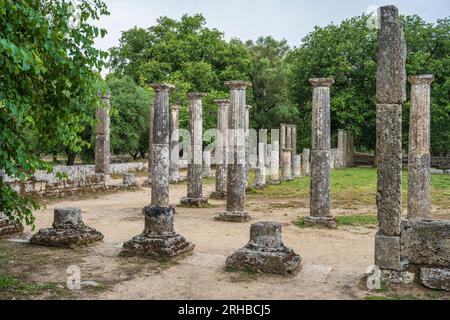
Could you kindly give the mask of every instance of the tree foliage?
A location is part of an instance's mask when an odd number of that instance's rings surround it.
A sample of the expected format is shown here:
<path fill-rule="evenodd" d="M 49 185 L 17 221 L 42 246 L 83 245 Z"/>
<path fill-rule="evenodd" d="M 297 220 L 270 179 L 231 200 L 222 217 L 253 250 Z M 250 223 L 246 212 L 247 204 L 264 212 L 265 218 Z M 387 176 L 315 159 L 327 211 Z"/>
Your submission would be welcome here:
<path fill-rule="evenodd" d="M 36 152 L 36 147 L 27 142 L 27 136 L 32 135 L 42 148 L 58 144 L 75 151 L 79 151 L 84 143 L 80 136 L 86 123 L 92 122 L 89 111 L 98 103 L 97 94 L 100 89 L 99 76 L 95 70 L 100 71 L 103 65 L 102 59 L 107 58 L 107 53 L 95 49 L 93 45 L 95 37 L 104 35 L 106 31 L 93 26 L 88 22 L 98 19 L 100 15 L 108 14 L 106 7 L 101 0 L 79 0 L 76 8 L 71 1 L 57 0 L 0 0 L 0 167 L 9 175 L 25 180 L 37 169 L 49 169 L 39 158 Z M 34 220 L 30 210 L 35 204 L 30 200 L 20 196 L 0 180 L 0 211 L 6 213 L 10 218 L 32 224 Z M 74 22 L 74 11 L 78 7 L 79 18 Z"/>

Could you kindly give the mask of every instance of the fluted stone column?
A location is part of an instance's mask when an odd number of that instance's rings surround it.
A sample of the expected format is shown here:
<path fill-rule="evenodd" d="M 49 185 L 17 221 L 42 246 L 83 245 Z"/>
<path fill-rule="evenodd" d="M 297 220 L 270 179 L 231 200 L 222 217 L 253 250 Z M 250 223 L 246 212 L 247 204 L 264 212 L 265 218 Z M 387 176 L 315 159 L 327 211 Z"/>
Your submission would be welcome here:
<path fill-rule="evenodd" d="M 95 152 L 95 170 L 96 174 L 100 174 L 108 176 L 110 173 L 110 118 L 109 114 L 110 104 L 110 93 L 102 97 L 104 107 L 96 109 L 96 129 Z"/>
<path fill-rule="evenodd" d="M 153 127 L 152 125 L 154 117 L 154 109 L 155 111 L 154 103 L 152 102 L 149 107 L 149 142 L 148 163 L 148 178 L 144 181 L 143 186 L 144 187 L 151 187 L 152 181 L 152 152 L 152 147 L 153 143 L 152 141 L 153 131 Z"/>
<path fill-rule="evenodd" d="M 262 189 L 265 187 L 266 181 L 266 171 L 265 158 L 266 150 L 265 152 L 266 145 L 263 141 L 258 144 L 258 157 L 257 166 L 255 174 L 255 178 L 253 186 L 253 188 Z"/>
<path fill-rule="evenodd" d="M 292 150 L 291 157 L 291 162 L 293 166 L 293 171 L 294 169 L 294 163 L 295 165 L 294 159 L 297 155 L 297 127 L 296 125 L 292 125 L 292 137 L 291 146 Z"/>
<path fill-rule="evenodd" d="M 293 168 L 293 174 L 294 178 L 298 178 L 302 176 L 301 169 L 302 156 L 300 155 L 295 155 L 293 159 L 295 159 L 292 161 L 294 161 L 292 166 Z"/>
<path fill-rule="evenodd" d="M 279 141 L 279 163 L 282 167 L 283 163 L 283 149 L 285 149 L 287 145 L 286 143 L 287 137 L 287 125 L 285 124 L 280 124 Z"/>
<path fill-rule="evenodd" d="M 197 207 L 201 207 L 208 204 L 207 198 L 203 197 L 203 136 L 202 127 L 203 123 L 202 118 L 202 98 L 207 94 L 201 93 L 189 93 L 190 105 L 189 113 L 190 115 L 189 124 L 189 129 L 191 136 L 191 155 L 188 167 L 187 190 L 187 197 L 185 197 L 181 200 L 181 204 L 185 206 Z"/>
<path fill-rule="evenodd" d="M 303 149 L 302 162 L 302 173 L 306 176 L 310 176 L 310 167 L 311 169 L 310 160 L 310 149 Z"/>
<path fill-rule="evenodd" d="M 331 228 L 336 228 L 336 219 L 330 215 L 331 206 L 330 181 L 331 167 L 331 157 L 330 102 L 330 88 L 334 81 L 332 78 L 309 79 L 313 87 L 312 135 L 311 168 L 311 191 L 310 216 L 306 218 L 305 225 L 321 226 Z"/>
<path fill-rule="evenodd" d="M 270 171 L 272 159 L 272 144 L 267 144 L 266 151 L 265 163 L 266 169 L 266 171 L 269 175 L 270 173 Z"/>
<path fill-rule="evenodd" d="M 275 185 L 280 183 L 279 174 L 280 159 L 279 150 L 280 150 L 279 145 L 279 138 L 280 138 L 279 134 L 280 134 L 279 130 L 272 130 L 271 133 L 271 158 L 270 175 L 268 183 L 270 185 Z"/>
<path fill-rule="evenodd" d="M 226 212 L 222 213 L 217 219 L 222 221 L 235 222 L 245 222 L 250 220 L 249 213 L 245 212 L 246 192 L 246 140 L 245 136 L 246 122 L 246 87 L 250 86 L 250 83 L 239 81 L 229 81 L 224 84 L 230 88 L 229 129 L 228 143 L 230 156 L 228 165 L 227 178 L 227 207 Z"/>
<path fill-rule="evenodd" d="M 170 144 L 170 154 L 169 177 L 169 183 L 178 183 L 182 181 L 180 174 L 179 151 L 179 117 L 180 105 L 174 105 L 170 107 L 170 129 L 171 133 Z"/>
<path fill-rule="evenodd" d="M 408 204 L 408 219 L 429 219 L 431 216 L 430 193 L 430 95 L 430 86 L 434 79 L 433 75 L 410 76 L 409 81 L 411 85 L 410 130 L 409 135 L 409 157 Z"/>
<path fill-rule="evenodd" d="M 287 125 L 286 128 L 286 145 L 285 149 L 292 149 L 292 125 Z"/>
<path fill-rule="evenodd" d="M 341 129 L 339 129 L 338 132 L 338 146 L 339 154 L 341 162 L 342 167 L 347 167 L 347 163 L 346 154 L 347 156 L 346 138 L 347 134 L 345 130 Z"/>
<path fill-rule="evenodd" d="M 195 246 L 183 237 L 175 232 L 173 222 L 174 208 L 169 205 L 169 115 L 169 95 L 174 86 L 170 84 L 155 84 L 151 86 L 155 91 L 155 101 L 152 124 L 152 179 L 151 206 L 145 207 L 143 211 L 145 215 L 145 228 L 143 233 L 124 243 L 123 250 L 121 254 L 125 256 L 138 255 L 153 258 L 169 258 L 180 255 L 193 250 Z"/>
<path fill-rule="evenodd" d="M 215 192 L 212 193 L 210 197 L 216 199 L 225 199 L 226 195 L 227 175 L 227 168 L 226 157 L 227 159 L 228 126 L 229 100 L 216 100 L 215 103 L 217 103 L 219 107 L 218 113 L 217 124 L 218 128 L 217 145 L 216 151 L 217 153 L 216 157 L 217 161 L 216 170 L 216 179 Z"/>
<path fill-rule="evenodd" d="M 292 173 L 291 157 L 292 149 L 288 148 L 284 148 L 286 149 L 283 149 L 283 153 L 282 172 L 282 181 L 286 182 L 291 181 L 292 181 L 292 176 L 291 171 Z"/>
<path fill-rule="evenodd" d="M 203 177 L 206 178 L 210 178 L 214 176 L 212 172 L 211 163 L 211 156 L 212 158 L 211 151 L 209 150 L 205 150 L 203 153 Z"/>
<path fill-rule="evenodd" d="M 402 211 L 402 105 L 406 99 L 406 44 L 401 23 L 399 17 L 398 9 L 394 6 L 385 6 L 379 8 L 380 29 L 378 31 L 378 50 L 377 89 L 376 97 L 377 101 L 377 164 L 378 168 L 377 199 L 378 218 L 380 227 L 375 240 L 375 261 L 377 266 L 383 269 L 399 271 L 403 269 L 400 252 L 401 217 Z"/>

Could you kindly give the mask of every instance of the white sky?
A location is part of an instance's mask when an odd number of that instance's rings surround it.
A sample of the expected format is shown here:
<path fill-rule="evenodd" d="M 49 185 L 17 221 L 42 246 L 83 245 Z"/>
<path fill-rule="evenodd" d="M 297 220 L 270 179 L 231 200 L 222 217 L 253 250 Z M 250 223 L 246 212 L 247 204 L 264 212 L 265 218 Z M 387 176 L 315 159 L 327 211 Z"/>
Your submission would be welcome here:
<path fill-rule="evenodd" d="M 104 0 L 107 5 L 111 15 L 101 19 L 99 25 L 108 30 L 108 34 L 105 38 L 96 40 L 96 47 L 105 50 L 117 45 L 122 32 L 136 26 L 146 28 L 155 24 L 158 17 L 163 16 L 178 19 L 184 14 L 202 13 L 206 17 L 208 27 L 217 29 L 225 33 L 226 40 L 236 36 L 243 40 L 255 40 L 260 36 L 272 35 L 276 39 L 286 39 L 291 46 L 298 46 L 304 36 L 313 30 L 314 26 L 325 26 L 331 22 L 338 23 L 345 19 L 362 14 L 371 6 L 393 4 L 399 8 L 401 14 L 417 14 L 430 22 L 450 16 L 450 0 L 444 0 L 312 0 Z"/>

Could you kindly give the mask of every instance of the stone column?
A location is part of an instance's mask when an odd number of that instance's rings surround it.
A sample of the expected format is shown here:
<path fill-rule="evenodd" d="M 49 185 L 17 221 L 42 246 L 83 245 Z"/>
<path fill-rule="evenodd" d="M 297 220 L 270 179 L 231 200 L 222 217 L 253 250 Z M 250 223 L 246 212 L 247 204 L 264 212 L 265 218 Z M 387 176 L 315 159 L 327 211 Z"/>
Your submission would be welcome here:
<path fill-rule="evenodd" d="M 291 158 L 291 162 L 294 169 L 294 157 L 298 156 L 297 155 L 297 127 L 296 125 L 292 125 L 292 141 L 291 145 L 292 151 Z"/>
<path fill-rule="evenodd" d="M 340 161 L 341 164 L 343 168 L 347 167 L 347 163 L 346 156 L 347 152 L 346 141 L 346 131 L 342 129 L 339 129 L 338 132 L 338 146 Z"/>
<path fill-rule="evenodd" d="M 291 172 L 292 168 L 291 161 L 291 157 L 292 149 L 288 148 L 284 148 L 286 149 L 283 149 L 283 157 L 282 168 L 282 181 L 289 182 L 287 181 L 292 181 L 292 177 Z"/>
<path fill-rule="evenodd" d="M 283 163 L 283 149 L 287 148 L 286 147 L 286 141 L 287 135 L 286 124 L 280 124 L 279 143 L 279 162 L 282 167 Z"/>
<path fill-rule="evenodd" d="M 285 149 L 292 149 L 292 125 L 287 125 L 286 128 L 286 145 Z"/>
<path fill-rule="evenodd" d="M 203 177 L 206 178 L 210 178 L 214 176 L 212 172 L 211 165 L 211 151 L 209 150 L 205 150 L 203 153 Z"/>
<path fill-rule="evenodd" d="M 411 93 L 410 123 L 409 140 L 409 161 L 408 166 L 409 170 L 408 191 L 408 219 L 431 219 L 430 192 L 430 98 L 430 86 L 434 79 L 434 75 L 420 75 L 410 77 L 408 81 L 412 84 Z"/>
<path fill-rule="evenodd" d="M 224 84 L 230 88 L 229 129 L 228 144 L 229 148 L 229 159 L 227 175 L 227 207 L 226 212 L 222 213 L 217 219 L 221 221 L 238 222 L 245 222 L 250 220 L 249 214 L 245 212 L 246 192 L 246 163 L 245 159 L 246 143 L 245 135 L 246 121 L 246 87 L 250 86 L 250 83 L 239 81 L 229 81 Z"/>
<path fill-rule="evenodd" d="M 294 178 L 298 178 L 301 177 L 301 165 L 302 159 L 301 155 L 295 155 L 294 158 L 292 168 L 293 166 L 293 172 Z"/>
<path fill-rule="evenodd" d="M 184 197 L 181 201 L 182 206 L 201 207 L 208 204 L 207 198 L 203 197 L 203 185 L 202 181 L 203 177 L 203 143 L 202 128 L 203 124 L 202 117 L 202 98 L 207 94 L 201 93 L 189 93 L 190 105 L 189 113 L 190 115 L 189 124 L 189 129 L 191 137 L 191 141 L 190 160 L 188 166 L 187 197 Z"/>
<path fill-rule="evenodd" d="M 331 208 L 330 182 L 331 164 L 331 151 L 330 108 L 330 88 L 334 81 L 332 78 L 309 79 L 313 87 L 312 134 L 311 169 L 311 191 L 310 216 L 306 218 L 305 225 L 320 226 L 330 228 L 337 227 L 335 218 L 331 216 L 330 210 Z"/>
<path fill-rule="evenodd" d="M 253 188 L 262 189 L 265 187 L 266 181 L 265 153 L 266 144 L 264 142 L 260 142 L 258 145 L 258 155 L 257 168 L 255 174 L 255 178 L 253 186 Z"/>
<path fill-rule="evenodd" d="M 378 219 L 380 227 L 375 240 L 375 264 L 382 269 L 395 270 L 403 269 L 400 256 L 400 244 L 402 201 L 402 105 L 406 99 L 406 73 L 405 69 L 406 59 L 406 44 L 401 23 L 399 19 L 398 9 L 394 6 L 384 6 L 379 9 L 380 28 L 378 32 L 378 52 L 377 89 L 376 95 L 377 103 L 377 117 L 376 121 L 377 133 L 377 163 L 378 167 L 377 200 Z"/>
<path fill-rule="evenodd" d="M 303 149 L 302 162 L 302 173 L 306 176 L 310 176 L 310 167 L 311 169 L 310 162 L 310 149 Z"/>
<path fill-rule="evenodd" d="M 275 185 L 280 183 L 279 178 L 279 170 L 280 160 L 279 149 L 280 151 L 279 144 L 279 130 L 272 130 L 271 135 L 271 158 L 270 177 L 268 183 L 270 185 Z"/>
<path fill-rule="evenodd" d="M 102 97 L 104 107 L 96 109 L 96 129 L 95 152 L 95 170 L 96 174 L 100 174 L 104 175 L 109 176 L 110 172 L 110 118 L 109 114 L 110 104 L 110 93 Z"/>
<path fill-rule="evenodd" d="M 152 171 L 151 173 L 152 167 L 152 144 L 153 146 L 152 139 L 153 133 L 152 126 L 154 115 L 154 110 L 155 108 L 153 103 L 151 103 L 149 107 L 149 142 L 148 163 L 148 179 L 144 180 L 143 187 L 151 187 L 152 179 Z"/>
<path fill-rule="evenodd" d="M 177 183 L 181 182 L 180 172 L 179 167 L 179 139 L 179 117 L 180 105 L 174 105 L 170 107 L 170 129 L 171 133 L 170 146 L 170 154 L 169 177 L 169 183 Z"/>
<path fill-rule="evenodd" d="M 216 179 L 215 192 L 211 193 L 211 198 L 218 199 L 225 199 L 226 195 L 227 173 L 227 165 L 226 161 L 227 153 L 227 146 L 228 140 L 227 136 L 228 132 L 228 122 L 229 104 L 229 100 L 216 100 L 215 103 L 217 103 L 219 107 L 217 121 L 218 135 L 216 139 L 217 141 L 217 146 L 216 150 L 217 154 L 216 159 L 217 159 L 216 172 Z"/>
<path fill-rule="evenodd" d="M 184 237 L 176 233 L 173 224 L 173 220 L 174 208 L 169 205 L 169 112 L 169 95 L 174 86 L 169 84 L 154 84 L 152 86 L 155 91 L 155 101 L 152 125 L 152 189 L 151 206 L 146 207 L 142 210 L 145 216 L 145 228 L 143 233 L 124 243 L 121 255 L 128 256 L 138 255 L 157 259 L 162 257 L 169 258 L 180 255 L 193 250 L 195 246 L 191 243 L 186 241 Z"/>

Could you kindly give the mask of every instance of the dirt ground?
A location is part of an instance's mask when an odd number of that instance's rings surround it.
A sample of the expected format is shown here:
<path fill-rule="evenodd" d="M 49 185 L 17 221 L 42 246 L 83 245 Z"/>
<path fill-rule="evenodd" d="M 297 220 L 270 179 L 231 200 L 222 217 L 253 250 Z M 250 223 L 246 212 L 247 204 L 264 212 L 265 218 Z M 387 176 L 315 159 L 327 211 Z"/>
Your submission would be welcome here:
<path fill-rule="evenodd" d="M 225 209 L 225 202 L 211 200 L 212 207 L 203 209 L 177 208 L 175 219 L 175 230 L 197 245 L 193 254 L 174 262 L 118 257 L 123 242 L 142 232 L 143 222 L 142 208 L 150 203 L 150 189 L 93 195 L 83 199 L 68 199 L 49 202 L 44 210 L 35 212 L 37 229 L 51 227 L 54 207 L 78 207 L 82 209 L 84 222 L 102 232 L 105 236 L 104 242 L 89 248 L 70 250 L 30 247 L 33 251 L 47 254 L 43 268 L 38 268 L 30 273 L 33 281 L 60 283 L 65 284 L 67 278 L 66 269 L 71 265 L 80 266 L 82 281 L 94 281 L 100 286 L 95 290 L 83 288 L 69 298 L 80 299 L 195 299 L 365 299 L 369 294 L 360 283 L 368 266 L 373 264 L 375 228 L 357 227 L 341 227 L 337 230 L 303 229 L 292 224 L 298 217 L 308 216 L 307 199 L 296 199 L 296 206 L 292 207 L 292 200 L 271 199 L 248 196 L 247 207 L 253 221 L 277 221 L 283 223 L 283 240 L 286 245 L 293 248 L 303 259 L 301 272 L 287 277 L 239 272 L 229 272 L 224 269 L 225 258 L 249 241 L 249 228 L 251 223 L 233 224 L 214 221 L 214 217 Z M 185 184 L 171 186 L 171 203 L 176 206 L 186 193 Z M 204 186 L 205 196 L 213 191 L 214 186 L 210 184 Z M 26 238 L 32 234 L 31 230 L 26 230 Z M 336 209 L 333 214 L 338 215 L 343 212 Z M 44 295 L 36 298 L 48 298 Z M 358 213 L 366 209 L 360 208 Z M 140 183 L 145 178 L 139 178 Z"/>

